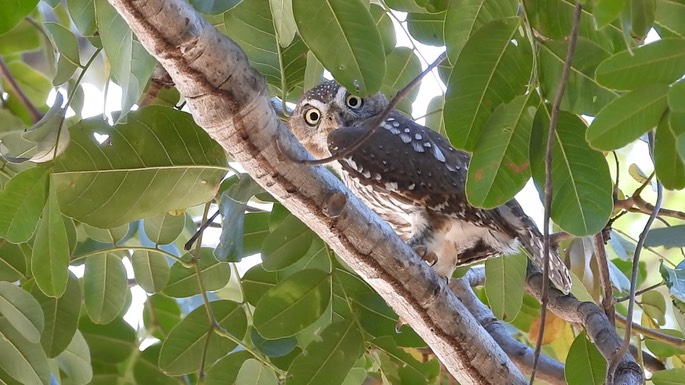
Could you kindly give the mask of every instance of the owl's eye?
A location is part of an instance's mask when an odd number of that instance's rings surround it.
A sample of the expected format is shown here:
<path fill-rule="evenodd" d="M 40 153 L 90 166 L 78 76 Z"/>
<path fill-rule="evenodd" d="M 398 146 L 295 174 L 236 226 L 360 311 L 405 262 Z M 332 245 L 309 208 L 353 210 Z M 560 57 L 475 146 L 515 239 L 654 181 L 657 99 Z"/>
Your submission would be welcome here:
<path fill-rule="evenodd" d="M 350 94 L 346 97 L 346 104 L 349 108 L 354 109 L 358 109 L 362 107 L 363 103 L 363 99 L 357 96 Z"/>
<path fill-rule="evenodd" d="M 307 110 L 304 115 L 305 121 L 308 125 L 313 126 L 317 125 L 319 122 L 321 118 L 321 114 L 319 110 L 315 108 L 310 108 L 312 109 Z"/>

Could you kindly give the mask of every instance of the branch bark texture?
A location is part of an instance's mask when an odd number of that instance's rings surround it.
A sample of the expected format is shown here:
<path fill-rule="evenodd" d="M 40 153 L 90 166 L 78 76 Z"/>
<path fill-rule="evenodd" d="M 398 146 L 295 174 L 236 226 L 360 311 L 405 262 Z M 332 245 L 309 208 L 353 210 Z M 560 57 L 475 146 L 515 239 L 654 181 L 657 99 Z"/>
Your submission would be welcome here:
<path fill-rule="evenodd" d="M 318 234 L 428 343 L 439 358 L 461 384 L 524 384 L 525 379 L 518 369 L 445 284 L 393 233 L 391 229 L 357 199 L 326 168 L 305 166 L 288 162 L 275 144 L 277 137 L 284 151 L 290 152 L 291 157 L 304 158 L 310 156 L 279 120 L 270 105 L 265 80 L 257 71 L 250 67 L 242 50 L 233 42 L 219 33 L 183 0 L 109 0 L 130 26 L 145 48 L 158 60 L 171 76 L 180 92 L 186 99 L 196 121 L 261 185 Z"/>

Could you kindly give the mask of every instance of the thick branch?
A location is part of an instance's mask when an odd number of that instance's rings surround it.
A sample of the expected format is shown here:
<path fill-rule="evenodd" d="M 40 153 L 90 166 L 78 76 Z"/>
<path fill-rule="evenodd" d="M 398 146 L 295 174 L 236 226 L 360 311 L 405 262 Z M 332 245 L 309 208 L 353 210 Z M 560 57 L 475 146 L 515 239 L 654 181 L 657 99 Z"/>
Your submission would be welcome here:
<path fill-rule="evenodd" d="M 300 165 L 285 161 L 285 156 L 277 151 L 274 138 L 278 137 L 283 150 L 290 152 L 290 157 L 305 158 L 308 154 L 278 119 L 269 102 L 266 84 L 262 76 L 249 66 L 245 55 L 236 44 L 220 34 L 183 0 L 109 0 L 130 26 L 143 45 L 168 71 L 180 92 L 186 99 L 196 121 L 239 162 L 251 176 L 319 235 L 366 281 L 375 289 L 396 312 L 421 336 L 460 383 L 465 384 L 506 383 L 521 384 L 526 382 L 519 370 L 439 278 L 393 233 L 391 229 L 357 199 L 325 168 Z"/>

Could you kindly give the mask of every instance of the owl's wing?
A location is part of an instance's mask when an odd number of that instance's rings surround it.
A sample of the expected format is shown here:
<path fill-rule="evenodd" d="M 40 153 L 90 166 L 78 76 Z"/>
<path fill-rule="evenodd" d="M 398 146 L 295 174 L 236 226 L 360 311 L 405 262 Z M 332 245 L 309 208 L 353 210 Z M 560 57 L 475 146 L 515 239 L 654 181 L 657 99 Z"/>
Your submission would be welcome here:
<path fill-rule="evenodd" d="M 482 210 L 474 209 L 466 204 L 465 189 L 465 182 L 469 159 L 468 154 L 453 148 L 445 138 L 430 129 L 420 125 L 394 111 L 382 124 L 368 140 L 346 157 L 339 160 L 344 170 L 363 184 L 370 185 L 382 190 L 405 202 L 437 212 L 458 216 L 462 219 L 477 222 Z M 328 148 L 333 155 L 350 146 L 370 129 L 365 125 L 335 129 L 328 135 Z"/>
<path fill-rule="evenodd" d="M 394 111 L 376 130 L 372 136 L 353 152 L 339 161 L 345 171 L 363 184 L 370 185 L 408 204 L 495 230 L 520 240 L 535 264 L 542 268 L 542 237 L 536 226 L 514 199 L 498 208 L 490 210 L 479 209 L 468 204 L 465 194 L 465 182 L 470 156 L 466 153 L 456 149 L 449 144 L 448 140 L 436 132 L 418 124 Z M 366 133 L 369 127 L 362 125 L 333 130 L 328 137 L 328 149 L 333 155 L 350 146 Z M 556 286 L 566 292 L 570 290 L 571 280 L 567 269 L 554 250 L 551 256 L 551 279 Z"/>

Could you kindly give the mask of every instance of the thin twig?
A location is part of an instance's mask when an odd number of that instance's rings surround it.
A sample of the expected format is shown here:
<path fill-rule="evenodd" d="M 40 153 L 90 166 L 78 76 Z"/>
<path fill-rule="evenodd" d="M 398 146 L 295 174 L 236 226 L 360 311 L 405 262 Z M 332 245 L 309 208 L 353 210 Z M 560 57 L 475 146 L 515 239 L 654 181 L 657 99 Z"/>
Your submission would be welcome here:
<path fill-rule="evenodd" d="M 602 306 L 610 322 L 615 326 L 615 319 L 614 317 L 615 311 L 613 289 L 610 277 L 607 255 L 602 232 L 601 232 L 594 235 L 595 253 L 599 269 L 600 283 L 603 291 Z"/>
<path fill-rule="evenodd" d="M 27 110 L 33 123 L 37 122 L 42 118 L 43 114 L 36 108 L 23 91 L 18 83 L 11 73 L 4 59 L 0 55 L 0 77 L 6 78 L 9 88 L 16 97 L 17 97 L 19 101 Z"/>
<path fill-rule="evenodd" d="M 638 296 L 662 286 L 666 284 L 663 281 L 656 284 L 650 286 L 644 289 L 643 289 L 636 291 L 635 296 Z M 622 302 L 627 300 L 630 299 L 630 296 L 627 296 L 616 299 L 615 302 Z"/>
<path fill-rule="evenodd" d="M 613 379 L 619 362 L 629 349 L 633 323 L 632 320 L 634 312 L 635 299 L 635 295 L 637 288 L 637 282 L 639 270 L 639 262 L 641 251 L 646 239 L 648 232 L 658 213 L 662 203 L 663 197 L 663 187 L 657 178 L 656 183 L 657 196 L 653 211 L 649 217 L 639 238 L 633 258 L 633 262 L 631 274 L 630 299 L 628 303 L 628 310 L 626 318 L 631 322 L 626 323 L 624 340 L 621 346 L 610 361 L 607 373 L 607 383 L 612 384 L 614 383 Z M 650 131 L 648 135 L 649 141 L 650 155 L 654 160 L 654 132 Z"/>
<path fill-rule="evenodd" d="M 544 333 L 544 327 L 546 319 L 547 297 L 547 291 L 549 279 L 550 228 L 550 218 L 553 187 L 552 182 L 552 156 L 556 134 L 556 128 L 561 104 L 570 73 L 571 65 L 576 44 L 582 8 L 581 4 L 576 2 L 571 34 L 558 88 L 552 106 L 548 136 L 546 145 L 545 162 L 545 176 L 544 193 L 543 256 L 544 260 L 543 269 L 543 287 L 542 291 L 540 324 L 542 328 L 537 338 L 533 367 L 530 380 L 530 384 L 534 383 L 536 373 L 536 369 L 541 350 Z"/>
<path fill-rule="evenodd" d="M 633 321 L 631 327 L 634 334 L 640 334 L 665 343 L 678 348 L 685 348 L 685 338 L 682 338 L 666 334 L 643 326 L 634 322 Z M 616 317 L 617 323 L 623 325 L 627 325 L 628 323 L 627 319 L 619 313 L 615 313 Z"/>
<path fill-rule="evenodd" d="M 350 146 L 331 156 L 320 159 L 295 159 L 289 152 L 281 150 L 278 139 L 276 143 L 281 153 L 285 155 L 288 159 L 296 163 L 312 165 L 319 165 L 328 163 L 346 157 L 360 147 L 367 140 L 372 136 L 395 107 L 414 87 L 418 85 L 422 78 L 440 64 L 448 56 L 444 51 L 438 58 L 408 84 L 398 92 L 390 101 L 384 111 L 380 114 L 370 119 L 371 122 L 370 129 L 361 136 Z"/>

